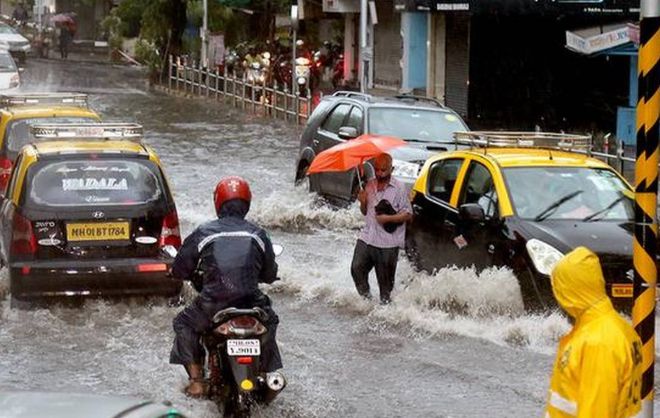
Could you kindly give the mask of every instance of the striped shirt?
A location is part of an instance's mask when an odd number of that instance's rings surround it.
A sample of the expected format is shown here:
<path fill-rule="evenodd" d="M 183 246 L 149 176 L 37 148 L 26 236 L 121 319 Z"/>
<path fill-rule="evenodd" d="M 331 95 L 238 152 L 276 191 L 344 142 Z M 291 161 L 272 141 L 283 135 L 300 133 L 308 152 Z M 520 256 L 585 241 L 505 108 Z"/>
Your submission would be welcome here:
<path fill-rule="evenodd" d="M 375 206 L 383 199 L 388 200 L 397 213 L 403 211 L 412 214 L 412 208 L 407 196 L 406 190 L 402 183 L 392 177 L 389 182 L 383 190 L 377 190 L 377 181 L 371 181 L 366 185 L 367 199 L 367 204 L 366 223 L 359 235 L 359 239 L 372 246 L 380 248 L 391 248 L 398 247 L 403 248 L 405 244 L 405 223 L 400 226 L 392 233 L 387 232 L 383 227 L 376 219 Z"/>

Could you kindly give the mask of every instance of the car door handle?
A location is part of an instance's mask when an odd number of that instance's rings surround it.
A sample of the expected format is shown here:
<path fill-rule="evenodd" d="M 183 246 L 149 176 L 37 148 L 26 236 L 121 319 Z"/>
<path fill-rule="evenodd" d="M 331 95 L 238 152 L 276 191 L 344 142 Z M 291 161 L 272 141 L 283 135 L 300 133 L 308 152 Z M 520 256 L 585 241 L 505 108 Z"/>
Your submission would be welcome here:
<path fill-rule="evenodd" d="M 314 145 L 318 145 L 319 144 L 319 140 L 318 139 L 314 139 L 313 142 Z"/>

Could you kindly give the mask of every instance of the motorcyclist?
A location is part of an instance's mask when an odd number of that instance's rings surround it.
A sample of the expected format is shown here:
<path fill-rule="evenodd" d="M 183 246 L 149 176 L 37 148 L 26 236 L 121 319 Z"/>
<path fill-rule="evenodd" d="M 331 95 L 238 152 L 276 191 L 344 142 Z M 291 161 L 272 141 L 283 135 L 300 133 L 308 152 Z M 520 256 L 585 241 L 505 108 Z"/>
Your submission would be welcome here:
<path fill-rule="evenodd" d="M 248 183 L 239 176 L 230 176 L 220 180 L 215 189 L 214 198 L 215 207 L 218 218 L 200 226 L 186 238 L 173 263 L 172 277 L 183 280 L 190 280 L 200 294 L 192 303 L 177 315 L 173 322 L 175 337 L 169 363 L 183 365 L 191 379 L 184 392 L 191 397 L 203 396 L 208 386 L 205 382 L 203 364 L 205 351 L 200 342 L 201 335 L 211 328 L 213 315 L 220 310 L 230 307 L 243 308 L 261 307 L 270 317 L 264 324 L 269 331 L 263 343 L 262 352 L 262 365 L 265 372 L 274 371 L 282 367 L 280 354 L 275 340 L 278 318 L 272 309 L 270 299 L 258 289 L 258 283 L 271 283 L 277 280 L 277 266 L 271 241 L 266 231 L 244 219 L 249 210 L 252 196 Z"/>

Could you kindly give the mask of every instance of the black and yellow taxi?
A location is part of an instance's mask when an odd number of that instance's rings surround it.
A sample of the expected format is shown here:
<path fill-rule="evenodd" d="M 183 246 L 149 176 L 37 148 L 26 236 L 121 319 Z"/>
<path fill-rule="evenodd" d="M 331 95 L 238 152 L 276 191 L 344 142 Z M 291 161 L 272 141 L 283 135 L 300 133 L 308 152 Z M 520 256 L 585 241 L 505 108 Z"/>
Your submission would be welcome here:
<path fill-rule="evenodd" d="M 632 300 L 632 240 L 634 217 L 634 192 L 624 178 L 604 162 L 588 156 L 586 151 L 590 145 L 589 137 L 562 134 L 506 132 L 460 132 L 455 134 L 457 142 L 472 148 L 447 152 L 430 158 L 425 164 L 411 192 L 414 218 L 407 235 L 407 252 L 417 266 L 428 271 L 445 266 L 472 266 L 481 269 L 492 266 L 508 266 L 518 279 L 525 307 L 532 309 L 554 307 L 554 302 L 549 277 L 554 265 L 562 255 L 579 246 L 586 246 L 599 255 L 606 279 L 608 292 L 617 306 L 629 306 Z"/>
<path fill-rule="evenodd" d="M 0 194 L 5 191 L 13 163 L 22 147 L 27 144 L 36 140 L 30 133 L 29 128 L 31 124 L 40 123 L 95 123 L 101 120 L 100 116 L 94 111 L 88 107 L 88 99 L 86 94 L 79 93 L 51 92 L 47 93 L 25 93 L 0 96 Z"/>
<path fill-rule="evenodd" d="M 143 127 L 133 124 L 61 124 L 57 125 L 34 125 L 31 129 L 38 142 L 24 146 L 18 154 L 5 197 L 0 208 L 0 257 L 9 270 L 10 289 L 12 305 L 20 305 L 38 299 L 67 296 L 177 295 L 181 285 L 166 276 L 173 258 L 167 255 L 166 246 L 178 248 L 181 243 L 177 210 L 159 159 L 151 148 L 140 141 Z"/>

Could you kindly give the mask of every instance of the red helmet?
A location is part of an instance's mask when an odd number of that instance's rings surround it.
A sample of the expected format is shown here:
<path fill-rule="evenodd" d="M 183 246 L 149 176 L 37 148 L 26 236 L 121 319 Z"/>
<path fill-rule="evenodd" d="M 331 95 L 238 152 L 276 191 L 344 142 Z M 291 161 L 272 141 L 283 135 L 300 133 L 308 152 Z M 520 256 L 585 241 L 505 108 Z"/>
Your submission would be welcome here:
<path fill-rule="evenodd" d="M 230 176 L 224 178 L 219 181 L 215 189 L 214 196 L 214 201 L 216 212 L 219 213 L 223 204 L 228 201 L 234 199 L 241 199 L 250 204 L 252 196 L 248 182 L 239 176 Z"/>

